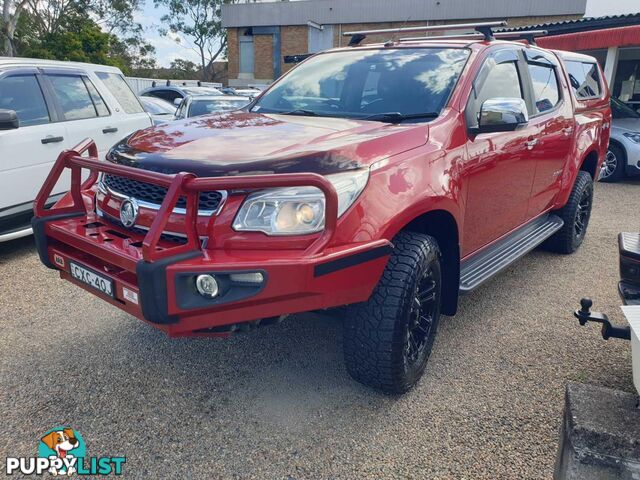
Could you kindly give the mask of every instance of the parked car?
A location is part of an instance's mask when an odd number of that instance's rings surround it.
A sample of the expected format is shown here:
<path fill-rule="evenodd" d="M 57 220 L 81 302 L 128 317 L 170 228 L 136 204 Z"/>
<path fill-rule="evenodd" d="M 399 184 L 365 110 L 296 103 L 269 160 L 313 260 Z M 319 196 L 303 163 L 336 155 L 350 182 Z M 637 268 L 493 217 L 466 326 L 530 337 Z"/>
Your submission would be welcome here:
<path fill-rule="evenodd" d="M 146 112 L 149 113 L 153 121 L 154 125 L 163 124 L 175 120 L 176 107 L 165 100 L 156 97 L 144 96 L 139 97 L 139 98 Z"/>
<path fill-rule="evenodd" d="M 419 381 L 431 352 L 441 314 L 456 314 L 459 294 L 471 291 L 541 243 L 553 251 L 568 254 L 579 248 L 586 235 L 593 198 L 593 184 L 609 144 L 610 96 L 594 57 L 551 51 L 518 42 L 495 40 L 483 23 L 483 40 L 435 38 L 356 46 L 368 32 L 356 32 L 348 47 L 315 54 L 286 73 L 247 109 L 138 132 L 112 148 L 105 163 L 77 158 L 71 152 L 60 161 L 70 165 L 83 164 L 105 173 L 99 182 L 79 188 L 59 202 L 66 217 L 39 207 L 34 223 L 42 263 L 62 272 L 62 277 L 174 336 L 223 335 L 276 321 L 291 313 L 346 306 L 343 343 L 347 370 L 358 381 L 388 393 L 404 393 Z M 577 62 L 598 69 L 592 95 L 585 101 L 569 87 L 566 66 Z M 364 91 L 377 94 L 363 103 Z"/>
<path fill-rule="evenodd" d="M 9 240 L 30 234 L 34 199 L 58 155 L 64 149 L 71 148 L 87 136 L 93 138 L 101 158 L 111 146 L 126 135 L 151 125 L 151 119 L 127 84 L 119 69 L 100 65 L 15 58 L 0 58 L 0 156 L 3 160 L 0 164 L 0 242 Z M 69 174 L 65 175 L 51 193 L 50 204 L 59 198 L 69 187 Z"/>
<path fill-rule="evenodd" d="M 225 95 L 244 96 L 252 98 L 258 96 L 262 91 L 254 88 L 241 88 L 229 87 L 225 87 L 220 89 Z"/>
<path fill-rule="evenodd" d="M 611 97 L 612 119 L 611 137 L 607 154 L 600 173 L 600 180 L 607 182 L 619 181 L 626 176 L 640 175 L 640 114 L 617 99 Z"/>
<path fill-rule="evenodd" d="M 162 86 L 160 87 L 151 87 L 140 92 L 140 96 L 145 97 L 154 97 L 162 99 L 178 107 L 182 100 L 182 99 L 188 95 L 224 95 L 221 91 L 213 87 L 201 87 L 195 86 L 191 87 L 169 86 Z"/>
<path fill-rule="evenodd" d="M 185 97 L 176 112 L 175 119 L 182 119 L 226 111 L 237 110 L 249 104 L 251 99 L 248 97 L 224 95 L 210 96 L 189 96 Z"/>

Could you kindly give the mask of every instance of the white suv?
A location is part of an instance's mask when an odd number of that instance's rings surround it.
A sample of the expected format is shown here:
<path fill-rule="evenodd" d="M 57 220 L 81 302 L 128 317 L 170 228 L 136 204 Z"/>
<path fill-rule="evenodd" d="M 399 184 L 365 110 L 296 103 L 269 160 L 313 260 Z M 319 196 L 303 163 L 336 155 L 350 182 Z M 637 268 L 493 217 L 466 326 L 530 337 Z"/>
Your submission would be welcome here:
<path fill-rule="evenodd" d="M 125 80 L 120 70 L 109 66 L 19 58 L 0 57 L 0 242 L 9 240 L 30 234 L 33 201 L 60 152 L 74 146 L 87 137 L 95 139 L 101 159 L 108 149 L 124 137 L 135 131 L 152 125 L 152 121 Z M 58 183 L 49 202 L 54 203 L 69 187 L 69 173 Z"/>

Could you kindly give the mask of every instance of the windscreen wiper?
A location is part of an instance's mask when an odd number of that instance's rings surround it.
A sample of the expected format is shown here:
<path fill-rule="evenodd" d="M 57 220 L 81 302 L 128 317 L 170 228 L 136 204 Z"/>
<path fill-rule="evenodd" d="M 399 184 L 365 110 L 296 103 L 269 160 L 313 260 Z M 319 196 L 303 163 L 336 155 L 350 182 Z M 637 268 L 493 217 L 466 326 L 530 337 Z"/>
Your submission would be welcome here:
<path fill-rule="evenodd" d="M 407 114 L 403 114 L 399 112 L 387 112 L 383 113 L 379 113 L 357 118 L 359 120 L 370 120 L 387 122 L 392 123 L 398 123 L 402 121 L 410 119 L 431 118 L 435 118 L 439 116 L 439 112 L 427 112 Z"/>
<path fill-rule="evenodd" d="M 307 116 L 322 116 L 318 113 L 310 110 L 302 109 L 296 109 L 294 110 L 278 112 L 272 112 L 270 113 L 284 115 Z"/>

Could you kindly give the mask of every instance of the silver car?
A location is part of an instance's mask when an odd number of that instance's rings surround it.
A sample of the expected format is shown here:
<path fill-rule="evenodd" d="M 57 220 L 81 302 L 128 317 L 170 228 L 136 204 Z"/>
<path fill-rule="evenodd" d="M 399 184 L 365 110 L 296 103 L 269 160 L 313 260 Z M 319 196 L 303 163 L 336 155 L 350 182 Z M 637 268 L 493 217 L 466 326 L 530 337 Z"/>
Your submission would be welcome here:
<path fill-rule="evenodd" d="M 627 176 L 640 175 L 640 114 L 633 110 L 618 99 L 611 98 L 612 117 L 613 116 L 609 148 L 601 169 L 599 180 L 607 182 L 616 182 Z"/>
<path fill-rule="evenodd" d="M 237 110 L 249 104 L 251 100 L 250 97 L 225 95 L 216 95 L 212 96 L 206 95 L 199 95 L 197 96 L 187 95 L 178 108 L 175 115 L 176 119 L 188 118 L 233 110 Z"/>

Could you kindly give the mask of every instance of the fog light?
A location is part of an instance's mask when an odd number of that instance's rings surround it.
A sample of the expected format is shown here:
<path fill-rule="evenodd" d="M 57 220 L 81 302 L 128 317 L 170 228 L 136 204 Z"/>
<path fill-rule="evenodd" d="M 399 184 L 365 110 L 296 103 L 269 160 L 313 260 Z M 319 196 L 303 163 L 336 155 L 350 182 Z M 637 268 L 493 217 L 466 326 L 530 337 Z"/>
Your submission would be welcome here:
<path fill-rule="evenodd" d="M 217 282 L 214 276 L 207 274 L 203 274 L 196 277 L 196 287 L 199 293 L 203 296 L 209 298 L 213 298 L 217 296 L 219 292 L 219 287 Z"/>
<path fill-rule="evenodd" d="M 263 283 L 264 279 L 264 275 L 260 272 L 248 272 L 244 273 L 233 273 L 228 276 L 232 281 L 240 283 L 251 283 L 258 284 Z"/>

